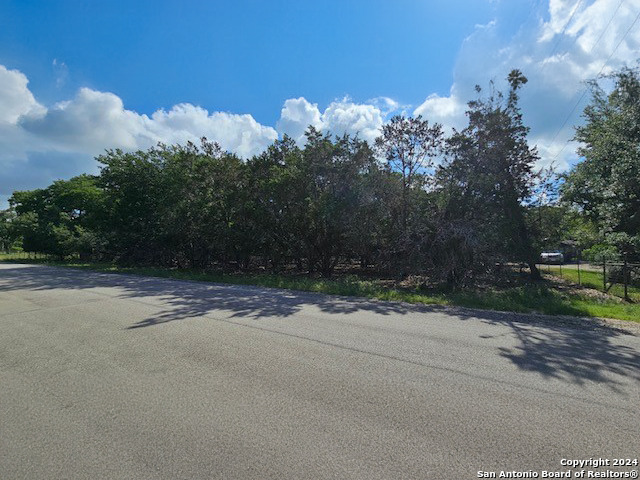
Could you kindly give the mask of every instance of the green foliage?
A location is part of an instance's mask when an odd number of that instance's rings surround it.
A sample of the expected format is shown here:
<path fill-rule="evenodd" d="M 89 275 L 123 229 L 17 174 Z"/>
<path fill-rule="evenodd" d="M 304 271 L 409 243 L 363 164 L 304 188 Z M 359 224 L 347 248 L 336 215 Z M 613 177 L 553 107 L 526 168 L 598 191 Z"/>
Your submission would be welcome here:
<path fill-rule="evenodd" d="M 578 208 L 598 225 L 604 235 L 615 234 L 609 242 L 638 253 L 640 229 L 640 71 L 625 68 L 608 77 L 615 83 L 611 93 L 607 94 L 597 81 L 591 81 L 592 101 L 584 110 L 585 125 L 576 128 L 576 138 L 581 144 L 578 152 L 584 159 L 569 172 L 562 190 L 563 199 Z"/>
<path fill-rule="evenodd" d="M 426 193 L 434 188 L 434 159 L 442 154 L 443 134 L 441 124 L 431 124 L 419 116 L 415 118 L 399 116 L 394 116 L 382 129 L 381 135 L 376 139 L 375 147 L 379 155 L 386 160 L 387 177 L 383 187 L 388 193 L 384 198 L 383 204 L 387 219 L 386 230 L 383 234 L 386 238 L 385 259 L 387 265 L 393 265 L 400 275 L 429 268 L 429 263 L 424 251 L 429 248 L 433 235 L 435 217 L 433 205 L 429 205 L 429 195 Z"/>
<path fill-rule="evenodd" d="M 528 146 L 516 92 L 527 80 L 516 70 L 509 77 L 510 88 L 507 98 L 493 91 L 489 98 L 469 102 L 469 126 L 445 142 L 441 126 L 422 119 L 397 116 L 384 126 L 373 150 L 367 143 L 350 136 L 337 137 L 309 128 L 303 148 L 286 136 L 246 162 L 203 138 L 199 145 L 159 145 L 145 151 L 127 152 L 112 149 L 97 158 L 102 168 L 98 177 L 84 175 L 30 192 L 15 192 L 11 200 L 16 212 L 9 231 L 22 237 L 23 249 L 65 257 L 78 256 L 133 266 L 159 266 L 222 272 L 250 270 L 294 271 L 330 276 L 340 262 L 351 265 L 358 260 L 362 269 L 399 277 L 416 274 L 456 287 L 495 268 L 495 262 L 526 261 L 537 258 L 524 205 L 530 195 L 536 175 L 531 168 L 537 153 Z M 435 168 L 435 157 L 447 155 L 442 166 Z M 550 219 L 544 228 L 550 231 L 554 221 Z"/>
<path fill-rule="evenodd" d="M 93 254 L 94 244 L 88 241 L 88 231 L 96 228 L 101 208 L 102 192 L 96 184 L 96 178 L 88 175 L 81 175 L 66 181 L 60 180 L 45 189 L 15 192 L 9 200 L 11 206 L 15 209 L 16 217 L 11 224 L 15 234 L 22 237 L 22 246 L 25 251 L 38 252 L 56 255 L 63 258 L 74 253 Z"/>
<path fill-rule="evenodd" d="M 535 265 L 538 253 L 534 247 L 530 226 L 526 223 L 524 203 L 531 195 L 536 176 L 533 166 L 538 159 L 536 150 L 527 144 L 528 127 L 524 126 L 518 103 L 517 90 L 528 81 L 518 70 L 513 70 L 508 77 L 510 88 L 507 98 L 492 89 L 488 98 L 483 98 L 470 102 L 468 111 L 469 125 L 462 131 L 454 133 L 447 141 L 450 158 L 438 171 L 438 180 L 442 209 L 442 232 L 438 246 L 441 252 L 438 258 L 443 259 L 440 269 L 448 275 L 450 283 L 459 283 L 479 269 L 487 269 L 496 263 L 508 260 L 529 263 L 533 275 L 538 274 Z M 477 93 L 481 93 L 480 87 L 476 87 Z"/>
<path fill-rule="evenodd" d="M 560 249 L 564 251 L 566 260 L 571 260 L 582 251 L 582 258 L 585 259 L 585 252 L 592 247 L 604 241 L 603 237 L 599 232 L 596 224 L 581 212 L 562 203 L 547 205 L 529 205 L 526 210 L 526 220 L 532 235 L 534 248 L 537 252 Z"/>
<path fill-rule="evenodd" d="M 333 142 L 328 134 L 323 135 L 311 127 L 307 133 L 307 142 L 302 155 L 298 181 L 306 186 L 304 204 L 306 222 L 305 231 L 301 238 L 303 248 L 312 271 L 317 269 L 324 277 L 330 275 L 339 260 L 348 250 L 347 241 L 350 237 L 349 232 L 353 221 L 366 200 L 363 196 L 364 190 L 361 186 L 364 173 L 376 168 L 373 154 L 366 143 L 344 136 Z"/>
<path fill-rule="evenodd" d="M 591 247 L 582 251 L 582 258 L 589 262 L 596 263 L 604 261 L 602 260 L 611 261 L 620 261 L 620 255 L 617 249 L 611 245 L 603 244 L 596 244 Z"/>
<path fill-rule="evenodd" d="M 561 242 L 568 239 L 568 228 L 569 218 L 571 214 L 566 207 L 555 205 L 530 206 L 526 211 L 526 219 L 530 229 L 533 234 L 535 249 L 540 252 L 546 250 L 557 248 Z"/>
<path fill-rule="evenodd" d="M 13 208 L 9 208 L 5 210 L 0 210 L 0 251 L 7 252 L 14 249 L 16 245 L 15 244 L 19 237 L 15 222 L 16 216 L 15 212 Z"/>

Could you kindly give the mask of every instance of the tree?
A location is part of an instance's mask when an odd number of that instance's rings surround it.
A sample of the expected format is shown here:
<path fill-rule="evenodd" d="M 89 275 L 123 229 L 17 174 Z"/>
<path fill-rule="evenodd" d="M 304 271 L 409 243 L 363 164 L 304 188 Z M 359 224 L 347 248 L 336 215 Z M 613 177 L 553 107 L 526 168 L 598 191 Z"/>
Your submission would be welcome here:
<path fill-rule="evenodd" d="M 247 209 L 253 231 L 253 240 L 257 250 L 272 270 L 277 271 L 287 262 L 294 260 L 301 266 L 304 255 L 301 239 L 308 228 L 307 213 L 305 206 L 306 192 L 306 185 L 302 178 L 303 170 L 302 150 L 296 145 L 293 139 L 285 135 L 282 140 L 277 140 L 264 152 L 248 161 L 249 187 L 250 194 L 247 200 Z"/>
<path fill-rule="evenodd" d="M 16 217 L 14 208 L 9 208 L 4 210 L 0 210 L 0 251 L 9 252 L 18 238 L 18 233 L 16 229 L 15 219 Z"/>
<path fill-rule="evenodd" d="M 399 172 L 402 180 L 401 220 L 403 232 L 406 232 L 411 200 L 409 192 L 413 189 L 419 189 L 425 186 L 426 174 L 433 166 L 434 158 L 439 154 L 443 139 L 442 125 L 436 123 L 430 127 L 428 120 L 423 120 L 421 116 L 413 117 L 394 116 L 389 123 L 382 126 L 382 134 L 374 142 L 378 153 L 386 160 L 391 171 Z"/>
<path fill-rule="evenodd" d="M 640 251 L 640 70 L 625 68 L 602 79 L 613 80 L 614 86 L 608 95 L 596 79 L 589 83 L 592 95 L 591 101 L 583 113 L 584 125 L 577 127 L 575 139 L 582 143 L 577 153 L 585 159 L 570 170 L 562 189 L 562 197 L 564 201 L 576 207 L 599 226 L 602 234 L 621 248 L 636 253 Z"/>
<path fill-rule="evenodd" d="M 362 189 L 358 188 L 363 172 L 368 170 L 374 159 L 372 152 L 366 143 L 346 135 L 339 137 L 332 141 L 330 133 L 322 134 L 311 126 L 306 134 L 307 142 L 302 153 L 302 160 L 299 170 L 299 179 L 304 188 L 306 197 L 302 205 L 305 212 L 306 227 L 301 237 L 302 243 L 311 271 L 317 270 L 324 276 L 331 275 L 338 261 L 348 250 L 348 241 L 351 222 L 360 206 Z"/>
<path fill-rule="evenodd" d="M 529 146 L 527 140 L 528 128 L 523 123 L 518 101 L 518 91 L 528 80 L 519 70 L 513 70 L 508 76 L 509 90 L 507 98 L 492 87 L 489 97 L 470 101 L 467 113 L 469 124 L 463 131 L 456 131 L 448 141 L 449 159 L 438 172 L 438 184 L 441 195 L 442 221 L 439 245 L 450 252 L 442 257 L 450 259 L 447 268 L 452 283 L 458 283 L 474 270 L 491 268 L 494 263 L 508 260 L 527 262 L 534 277 L 540 276 L 535 264 L 538 254 L 533 245 L 531 233 L 526 223 L 524 202 L 530 197 L 536 177 L 534 165 L 538 158 L 536 149 Z M 482 90 L 478 85 L 475 90 L 481 95 Z"/>
<path fill-rule="evenodd" d="M 110 150 L 96 158 L 102 164 L 98 182 L 104 193 L 104 205 L 100 219 L 99 229 L 106 243 L 107 254 L 113 259 L 126 263 L 165 263 L 167 251 L 163 236 L 162 226 L 164 222 L 167 203 L 163 196 L 165 187 L 161 173 L 166 160 L 162 145 L 147 151 L 125 152 L 118 150 Z"/>
<path fill-rule="evenodd" d="M 90 255 L 94 253 L 98 242 L 95 234 L 104 192 L 97 185 L 97 179 L 89 175 L 81 175 L 67 180 L 58 180 L 45 189 L 15 192 L 9 200 L 16 213 L 15 226 L 16 232 L 22 236 L 24 250 L 54 254 L 62 258 L 72 254 Z"/>
<path fill-rule="evenodd" d="M 254 249 L 253 236 L 247 211 L 248 197 L 246 164 L 237 156 L 223 150 L 216 144 L 202 138 L 199 146 L 191 142 L 181 145 L 168 146 L 161 144 L 148 150 L 129 153 L 110 151 L 98 158 L 103 165 L 99 179 L 105 195 L 103 220 L 99 228 L 108 242 L 108 251 L 112 258 L 122 262 L 158 264 L 171 266 L 225 269 L 235 263 L 236 267 L 247 267 Z"/>
<path fill-rule="evenodd" d="M 212 143 L 203 138 L 199 147 L 190 142 L 183 146 L 162 147 L 161 152 L 164 158 L 164 164 L 160 173 L 163 195 L 165 202 L 161 227 L 166 243 L 171 250 L 170 255 L 180 266 L 208 267 L 217 262 L 223 270 L 231 260 L 241 266 L 247 264 L 251 251 L 251 237 L 245 233 L 247 224 L 243 214 L 245 206 L 245 164 L 236 156 L 222 150 L 216 143 Z"/>

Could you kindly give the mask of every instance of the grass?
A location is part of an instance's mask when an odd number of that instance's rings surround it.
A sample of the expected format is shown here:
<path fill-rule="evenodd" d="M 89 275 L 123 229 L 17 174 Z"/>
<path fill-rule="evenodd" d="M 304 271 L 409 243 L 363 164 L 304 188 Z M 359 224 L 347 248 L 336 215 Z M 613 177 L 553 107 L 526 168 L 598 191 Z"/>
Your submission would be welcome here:
<path fill-rule="evenodd" d="M 603 275 L 601 271 L 587 271 L 580 269 L 580 284 L 587 287 L 602 291 L 603 289 Z M 553 275 L 558 276 L 573 283 L 578 284 L 578 272 L 577 268 L 563 266 L 561 270 L 559 266 L 551 266 L 549 270 Z M 628 289 L 628 294 L 632 301 L 636 303 L 640 303 L 640 288 L 629 284 Z M 609 290 L 609 294 L 622 298 L 624 297 L 624 287 L 620 284 L 614 284 Z"/>
<path fill-rule="evenodd" d="M 182 270 L 156 267 L 123 267 L 108 263 L 85 263 L 75 260 L 61 262 L 47 258 L 35 259 L 26 259 L 24 254 L 0 254 L 0 261 L 39 263 L 104 272 L 129 274 L 196 281 L 260 286 L 347 296 L 354 296 L 389 301 L 401 301 L 410 303 L 459 306 L 473 308 L 525 313 L 540 313 L 552 315 L 565 315 L 612 318 L 640 322 L 640 303 L 625 303 L 615 300 L 598 298 L 588 294 L 561 288 L 553 279 L 506 288 L 472 289 L 456 292 L 425 291 L 415 288 L 392 288 L 382 285 L 379 280 L 362 279 L 352 275 L 334 279 L 326 279 L 303 276 L 267 274 L 219 274 L 186 269 Z M 583 285 L 602 286 L 601 273 L 598 285 L 598 272 L 581 272 Z M 563 267 L 563 278 L 573 281 L 572 270 Z M 633 294 L 640 293 L 636 287 Z"/>

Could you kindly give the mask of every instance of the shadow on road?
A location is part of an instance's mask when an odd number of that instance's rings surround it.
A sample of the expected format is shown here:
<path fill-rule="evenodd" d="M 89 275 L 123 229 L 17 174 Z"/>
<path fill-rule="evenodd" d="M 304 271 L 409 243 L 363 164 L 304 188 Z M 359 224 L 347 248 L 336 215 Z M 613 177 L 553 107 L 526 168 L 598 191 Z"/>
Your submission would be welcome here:
<path fill-rule="evenodd" d="M 326 313 L 341 316 L 356 312 L 368 312 L 379 315 L 400 315 L 438 312 L 454 321 L 479 320 L 488 324 L 508 326 L 521 344 L 515 348 L 499 348 L 499 354 L 523 370 L 580 384 L 591 381 L 605 383 L 615 390 L 616 386 L 609 376 L 613 373 L 640 380 L 640 351 L 615 343 L 613 339 L 627 332 L 603 324 L 595 319 L 570 319 L 506 313 L 366 300 L 258 287 L 201 283 L 130 275 L 102 273 L 51 267 L 10 267 L 0 268 L 0 293 L 15 290 L 37 291 L 58 289 L 87 290 L 100 287 L 115 288 L 114 298 L 135 298 L 140 301 L 159 300 L 160 312 L 127 328 L 138 329 L 205 315 L 221 314 L 228 318 L 247 318 L 257 320 L 264 317 L 292 317 L 304 307 L 312 305 Z M 482 335 L 481 339 L 491 340 L 492 335 Z"/>

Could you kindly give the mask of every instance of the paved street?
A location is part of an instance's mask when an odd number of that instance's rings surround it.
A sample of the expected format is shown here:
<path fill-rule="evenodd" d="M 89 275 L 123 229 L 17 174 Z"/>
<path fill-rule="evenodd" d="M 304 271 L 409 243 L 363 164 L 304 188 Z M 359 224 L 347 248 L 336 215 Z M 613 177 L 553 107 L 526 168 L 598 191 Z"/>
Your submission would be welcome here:
<path fill-rule="evenodd" d="M 560 459 L 635 458 L 640 457 L 640 337 L 615 328 L 585 327 L 516 315 L 377 302 L 255 287 L 216 285 L 39 266 L 0 264 L 0 479 L 327 479 L 477 479 L 477 471 L 567 471 Z"/>

